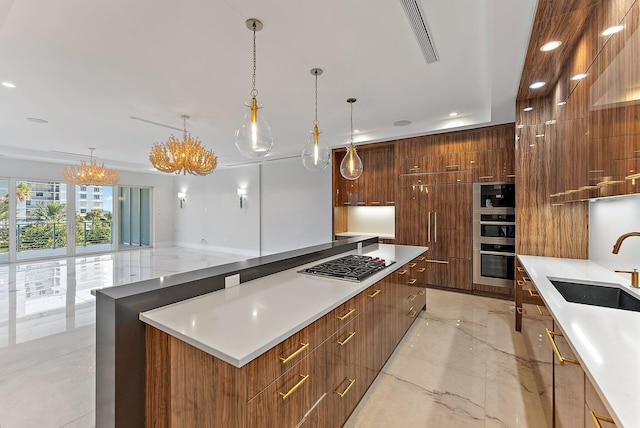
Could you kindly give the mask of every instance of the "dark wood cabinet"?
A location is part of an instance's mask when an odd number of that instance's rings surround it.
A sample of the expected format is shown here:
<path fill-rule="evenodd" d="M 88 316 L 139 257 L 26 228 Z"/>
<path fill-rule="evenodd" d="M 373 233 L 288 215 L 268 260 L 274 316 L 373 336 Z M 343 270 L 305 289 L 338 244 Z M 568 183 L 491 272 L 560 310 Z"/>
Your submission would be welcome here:
<path fill-rule="evenodd" d="M 425 290 L 418 281 L 425 258 L 423 254 L 272 348 L 243 367 L 237 368 L 151 326 L 147 325 L 147 379 L 146 426 L 217 426 L 250 428 L 263 426 L 284 427 L 339 427 L 343 425 L 425 304 Z"/>
<path fill-rule="evenodd" d="M 426 285 L 472 291 L 472 194 L 471 171 L 453 171 L 444 173 L 407 174 L 400 177 L 400 195 L 397 210 L 397 240 L 400 244 L 429 246 L 429 250 L 425 262 L 425 270 L 422 274 Z"/>

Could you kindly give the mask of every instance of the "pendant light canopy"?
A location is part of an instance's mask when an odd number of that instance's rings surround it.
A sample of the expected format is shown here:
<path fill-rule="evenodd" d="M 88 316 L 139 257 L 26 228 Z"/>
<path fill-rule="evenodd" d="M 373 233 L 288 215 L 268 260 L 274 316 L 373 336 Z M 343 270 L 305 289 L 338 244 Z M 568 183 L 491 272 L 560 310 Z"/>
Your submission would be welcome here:
<path fill-rule="evenodd" d="M 235 142 L 238 149 L 243 155 L 249 158 L 255 158 L 267 155 L 271 150 L 273 146 L 273 136 L 270 128 L 262 113 L 258 114 L 258 110 L 262 108 L 257 102 L 256 75 L 256 32 L 261 30 L 263 26 L 262 22 L 256 19 L 252 18 L 246 21 L 247 28 L 253 32 L 253 66 L 251 98 L 250 103 L 246 105 L 249 109 L 245 115 L 239 127 L 235 133 Z"/>
<path fill-rule="evenodd" d="M 356 149 L 353 143 L 353 104 L 357 100 L 354 98 L 350 98 L 346 100 L 350 105 L 351 110 L 350 123 L 350 143 L 347 149 L 347 152 L 340 165 L 340 173 L 345 179 L 352 180 L 356 180 L 362 175 L 363 169 L 363 165 L 361 160 L 356 151 Z"/>
<path fill-rule="evenodd" d="M 302 152 L 302 161 L 304 166 L 311 171 L 318 171 L 327 167 L 330 163 L 331 153 L 328 147 L 320 144 L 320 132 L 318 128 L 317 109 L 318 94 L 317 85 L 318 76 L 322 74 L 323 70 L 319 68 L 313 68 L 309 72 L 315 76 L 315 118 L 313 123 L 314 125 L 312 135 Z"/>

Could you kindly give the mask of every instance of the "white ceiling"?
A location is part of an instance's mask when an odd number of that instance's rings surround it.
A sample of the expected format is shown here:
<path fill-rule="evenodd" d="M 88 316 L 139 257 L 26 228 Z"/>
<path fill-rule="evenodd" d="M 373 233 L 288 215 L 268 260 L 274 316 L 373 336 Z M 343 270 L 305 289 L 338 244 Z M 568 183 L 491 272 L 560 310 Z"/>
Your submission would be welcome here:
<path fill-rule="evenodd" d="M 271 158 L 298 155 L 308 139 L 313 120 L 314 77 L 308 72 L 315 66 L 325 70 L 318 80 L 321 141 L 331 147 L 345 146 L 349 136 L 349 97 L 355 97 L 354 128 L 361 130 L 355 142 L 378 141 L 449 130 L 509 122 L 514 119 L 515 99 L 537 0 L 422 0 L 422 7 L 441 61 L 433 64 L 425 63 L 399 0 L 326 0 L 313 2 L 302 0 L 108 0 L 0 0 L 0 80 L 15 83 L 15 90 L 0 85 L 0 154 L 9 157 L 74 163 L 95 147 L 97 157 L 111 167 L 152 171 L 147 157 L 152 143 L 164 141 L 176 131 L 129 118 L 137 117 L 181 129 L 183 114 L 189 115 L 188 130 L 217 154 L 221 167 L 250 162 L 235 149 L 234 131 L 244 115 L 251 87 L 252 35 L 244 21 L 255 16 L 264 23 L 264 29 L 257 33 L 257 98 L 276 138 Z M 410 120 L 412 124 L 403 128 L 392 125 L 399 120 Z M 27 117 L 46 119 L 46 125 L 27 121 Z M 452 111 L 460 113 L 456 119 L 448 118 Z"/>

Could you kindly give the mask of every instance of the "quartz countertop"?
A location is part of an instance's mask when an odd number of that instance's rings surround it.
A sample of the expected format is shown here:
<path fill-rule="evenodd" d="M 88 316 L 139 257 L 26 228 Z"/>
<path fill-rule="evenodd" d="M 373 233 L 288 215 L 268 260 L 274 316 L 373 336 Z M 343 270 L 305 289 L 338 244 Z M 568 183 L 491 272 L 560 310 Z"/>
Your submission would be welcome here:
<path fill-rule="evenodd" d="M 593 384 L 617 425 L 621 427 L 638 426 L 640 419 L 640 407 L 637 402 L 640 397 L 640 312 L 631 311 L 567 302 L 548 279 L 573 280 L 577 282 L 583 282 L 620 287 L 635 296 L 640 298 L 640 291 L 630 286 L 630 279 L 603 267 L 592 261 L 531 256 L 518 256 L 548 309 L 551 313 L 575 354 L 586 374 Z"/>
<path fill-rule="evenodd" d="M 280 342 L 313 322 L 426 251 L 428 247 L 403 246 L 375 244 L 303 265 L 298 267 L 243 283 L 239 285 L 149 311 L 140 313 L 140 320 L 163 331 L 237 367 L 243 366 Z M 353 282 L 298 273 L 302 269 L 349 254 L 359 254 L 391 260 L 396 263 L 360 282 Z"/>
<path fill-rule="evenodd" d="M 369 232 L 350 232 L 349 231 L 345 232 L 335 233 L 335 236 L 346 237 L 374 237 L 376 236 L 382 239 L 395 239 L 395 234 L 389 234 Z"/>

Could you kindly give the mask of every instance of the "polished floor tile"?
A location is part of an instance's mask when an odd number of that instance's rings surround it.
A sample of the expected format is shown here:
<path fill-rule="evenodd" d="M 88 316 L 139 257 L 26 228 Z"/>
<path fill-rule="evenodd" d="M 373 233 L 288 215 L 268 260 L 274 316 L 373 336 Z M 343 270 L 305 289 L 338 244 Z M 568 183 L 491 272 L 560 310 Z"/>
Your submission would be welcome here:
<path fill-rule="evenodd" d="M 427 290 L 427 308 L 409 330 L 345 426 L 350 428 L 404 426 L 427 427 L 524 427 L 541 428 L 546 427 L 532 369 L 523 339 L 513 328 L 512 302 L 435 290 Z"/>
<path fill-rule="evenodd" d="M 163 248 L 128 251 L 48 261 L 38 261 L 0 266 L 0 415 L 0 428 L 61 427 L 92 428 L 95 424 L 95 299 L 91 294 L 92 289 L 129 283 L 169 274 L 229 263 L 247 257 L 174 248 Z M 412 326 L 346 425 L 350 427 L 544 427 L 535 381 L 521 334 L 513 331 L 513 316 L 510 302 L 429 289 L 427 309 Z"/>

